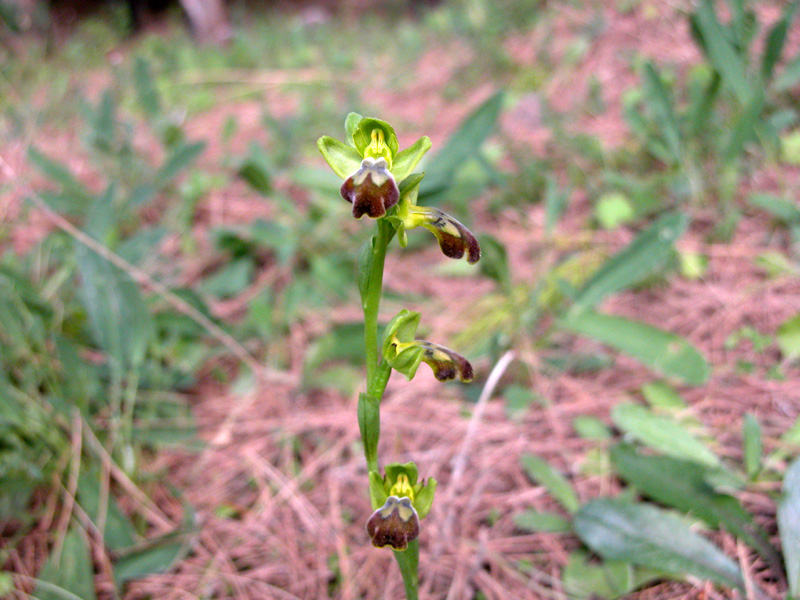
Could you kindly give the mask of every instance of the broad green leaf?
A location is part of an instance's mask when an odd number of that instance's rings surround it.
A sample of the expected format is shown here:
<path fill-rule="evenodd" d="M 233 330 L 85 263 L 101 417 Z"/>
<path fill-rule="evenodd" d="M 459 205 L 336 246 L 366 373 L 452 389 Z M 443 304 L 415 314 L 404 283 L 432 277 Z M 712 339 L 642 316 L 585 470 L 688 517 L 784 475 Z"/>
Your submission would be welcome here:
<path fill-rule="evenodd" d="M 778 527 L 782 544 L 790 595 L 795 598 L 800 598 L 800 458 L 797 458 L 788 468 L 784 476 L 783 485 L 783 495 L 778 506 L 777 515 Z"/>
<path fill-rule="evenodd" d="M 586 545 L 605 559 L 615 561 L 623 561 L 644 567 L 666 571 L 677 575 L 692 576 L 734 588 L 743 588 L 744 582 L 739 567 L 716 546 L 690 529 L 681 519 L 651 505 L 634 504 L 609 498 L 602 498 L 585 503 L 573 517 L 573 529 Z"/>
<path fill-rule="evenodd" d="M 426 135 L 418 140 L 411 146 L 399 152 L 395 158 L 391 170 L 397 182 L 401 182 L 412 173 L 414 169 L 426 153 L 431 147 L 431 141 Z"/>
<path fill-rule="evenodd" d="M 169 154 L 162 165 L 155 174 L 154 180 L 156 187 L 162 187 L 167 185 L 182 171 L 195 162 L 205 149 L 206 144 L 205 140 L 192 143 L 182 142 Z"/>
<path fill-rule="evenodd" d="M 684 338 L 649 325 L 617 316 L 587 312 L 558 321 L 562 327 L 575 333 L 590 337 L 627 354 L 653 370 L 664 375 L 675 377 L 690 385 L 702 385 L 710 375 L 710 369 L 703 355 Z"/>
<path fill-rule="evenodd" d="M 271 160 L 263 148 L 253 140 L 249 146 L 248 153 L 239 165 L 238 174 L 255 190 L 263 196 L 268 196 L 272 190 Z"/>
<path fill-rule="evenodd" d="M 438 151 L 426 164 L 426 177 L 420 188 L 420 196 L 422 197 L 442 191 L 449 187 L 456 172 L 467 160 L 479 152 L 481 145 L 494 129 L 503 104 L 504 95 L 502 91 L 494 94 L 463 120 L 459 128 L 448 140 L 443 148 Z"/>
<path fill-rule="evenodd" d="M 570 521 L 559 514 L 538 512 L 533 510 L 526 510 L 513 516 L 513 520 L 516 526 L 522 529 L 534 532 L 567 533 L 571 531 Z"/>
<path fill-rule="evenodd" d="M 118 367 L 127 368 L 139 366 L 142 362 L 148 347 L 153 340 L 155 332 L 153 320 L 138 288 L 129 276 L 90 249 L 76 243 L 77 248 L 76 253 L 81 285 L 79 295 L 89 318 L 90 329 L 95 342 L 110 355 Z"/>
<path fill-rule="evenodd" d="M 754 522 L 751 516 L 734 496 L 715 490 L 711 482 L 721 473 L 720 468 L 711 468 L 693 461 L 682 460 L 666 456 L 643 455 L 630 444 L 620 444 L 611 448 L 610 455 L 615 469 L 621 478 L 637 488 L 640 493 L 662 504 L 693 515 L 701 519 L 710 526 L 716 528 L 722 527 L 730 533 L 740 538 L 757 551 L 773 566 L 781 564 L 775 550 Z"/>
<path fill-rule="evenodd" d="M 244 290 L 251 283 L 255 267 L 253 261 L 248 257 L 244 257 L 232 261 L 225 265 L 207 278 L 201 284 L 202 290 L 211 295 L 222 298 L 229 298 L 235 296 Z"/>
<path fill-rule="evenodd" d="M 684 232 L 688 224 L 688 216 L 677 213 L 665 215 L 657 220 L 646 230 L 639 234 L 633 242 L 612 257 L 586 282 L 576 298 L 573 306 L 570 310 L 570 315 L 581 313 L 594 307 L 609 295 L 634 286 L 655 273 L 660 273 L 667 263 L 673 251 L 673 244 Z"/>
<path fill-rule="evenodd" d="M 180 560 L 188 554 L 193 543 L 194 535 L 190 533 L 171 533 L 157 538 L 148 540 L 145 545 L 133 548 L 126 552 L 122 552 L 114 563 L 114 577 L 118 585 L 123 584 L 128 581 L 154 574 L 167 572 Z"/>
<path fill-rule="evenodd" d="M 661 381 L 655 381 L 643 385 L 641 389 L 642 394 L 647 402 L 654 408 L 664 409 L 672 411 L 680 411 L 684 410 L 688 407 L 685 402 L 674 388 L 665 382 Z"/>
<path fill-rule="evenodd" d="M 767 194 L 752 194 L 749 198 L 749 203 L 768 212 L 777 219 L 785 224 L 800 224 L 800 209 L 795 202 Z"/>
<path fill-rule="evenodd" d="M 747 414 L 744 419 L 743 424 L 743 455 L 745 467 L 747 474 L 750 478 L 754 478 L 760 470 L 763 452 L 763 444 L 761 427 L 756 417 L 751 414 Z"/>
<path fill-rule="evenodd" d="M 478 265 L 482 275 L 494 280 L 503 291 L 509 291 L 511 283 L 511 275 L 506 248 L 504 244 L 492 235 L 484 234 L 478 237 L 481 249 L 481 259 Z"/>
<path fill-rule="evenodd" d="M 38 582 L 32 595 L 41 600 L 94 600 L 96 597 L 93 566 L 88 544 L 84 533 L 78 526 L 72 526 L 68 531 L 65 537 L 57 561 L 55 554 L 51 553 L 38 575 Z"/>
<path fill-rule="evenodd" d="M 346 145 L 338 140 L 328 136 L 323 136 L 317 140 L 318 147 L 324 158 L 335 174 L 342 179 L 346 179 L 358 169 L 362 161 L 362 157 L 354 147 Z"/>
<path fill-rule="evenodd" d="M 520 463 L 530 478 L 535 482 L 544 486 L 547 490 L 568 512 L 573 513 L 577 510 L 580 504 L 576 494 L 572 486 L 564 476 L 543 459 L 537 455 L 527 454 L 520 457 Z"/>
<path fill-rule="evenodd" d="M 720 464 L 719 458 L 674 418 L 655 414 L 645 407 L 632 403 L 627 402 L 616 405 L 611 412 L 611 418 L 618 427 L 628 434 L 644 444 L 670 455 L 716 468 Z"/>
<path fill-rule="evenodd" d="M 99 472 L 93 468 L 91 474 L 83 470 L 80 474 L 78 486 L 78 503 L 95 525 L 101 522 L 105 524 L 103 534 L 104 543 L 109 550 L 118 551 L 133 545 L 135 540 L 136 531 L 132 523 L 122 511 L 113 496 L 109 495 L 106 500 L 104 513 L 100 515 L 101 499 L 101 484 Z"/>
<path fill-rule="evenodd" d="M 587 415 L 578 415 L 573 421 L 572 425 L 577 435 L 584 439 L 599 440 L 611 440 L 612 434 L 608 426 L 599 419 L 595 417 Z"/>
<path fill-rule="evenodd" d="M 134 83 L 139 104 L 142 108 L 147 116 L 151 118 L 157 117 L 160 111 L 160 101 L 158 93 L 155 87 L 155 80 L 149 62 L 140 56 L 137 56 L 134 63 L 133 74 Z"/>
<path fill-rule="evenodd" d="M 788 360 L 794 360 L 800 357 L 800 313 L 781 323 L 777 331 L 777 343 L 783 356 Z"/>
<path fill-rule="evenodd" d="M 658 570 L 637 568 L 628 562 L 620 561 L 604 561 L 598 564 L 591 564 L 587 555 L 582 552 L 572 552 L 562 574 L 564 588 L 570 598 L 582 600 L 613 600 L 624 597 L 653 580 L 668 578 L 670 575 Z"/>

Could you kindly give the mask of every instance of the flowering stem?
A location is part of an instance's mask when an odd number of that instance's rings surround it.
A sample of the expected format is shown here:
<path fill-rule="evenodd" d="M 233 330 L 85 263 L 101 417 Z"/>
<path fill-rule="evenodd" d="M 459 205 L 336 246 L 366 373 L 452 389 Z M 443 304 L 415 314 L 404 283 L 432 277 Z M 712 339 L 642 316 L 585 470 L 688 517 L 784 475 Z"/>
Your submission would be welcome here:
<path fill-rule="evenodd" d="M 365 334 L 365 351 L 367 374 L 367 393 L 359 395 L 358 417 L 368 470 L 379 474 L 377 456 L 377 447 L 380 424 L 379 406 L 391 373 L 391 367 L 386 360 L 380 360 L 378 340 L 378 316 L 382 292 L 382 287 L 386 250 L 393 234 L 393 227 L 382 219 L 377 221 L 378 231 L 372 242 L 371 259 L 368 264 L 367 285 L 362 298 Z M 416 539 L 409 543 L 407 550 L 393 552 L 398 563 L 403 579 L 407 600 L 418 600 L 418 573 L 419 545 Z"/>
<path fill-rule="evenodd" d="M 393 552 L 399 566 L 403 578 L 406 595 L 407 600 L 418 600 L 418 572 L 419 550 L 419 541 L 416 539 L 408 543 L 408 548 L 404 551 L 397 551 Z"/>
<path fill-rule="evenodd" d="M 362 304 L 364 315 L 366 366 L 367 370 L 367 393 L 380 401 L 383 391 L 379 386 L 378 377 L 379 358 L 378 343 L 378 314 L 382 292 L 383 274 L 387 247 L 390 239 L 391 225 L 382 220 L 377 221 L 378 232 L 374 239 L 372 250 L 372 258 L 369 269 L 367 290 L 362 299 Z"/>

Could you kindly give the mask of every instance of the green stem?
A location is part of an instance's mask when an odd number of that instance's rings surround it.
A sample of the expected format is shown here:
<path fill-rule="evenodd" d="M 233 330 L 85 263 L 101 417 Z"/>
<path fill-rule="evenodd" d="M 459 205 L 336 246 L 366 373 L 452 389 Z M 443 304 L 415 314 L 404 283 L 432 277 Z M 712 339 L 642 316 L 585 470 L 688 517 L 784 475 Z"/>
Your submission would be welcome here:
<path fill-rule="evenodd" d="M 414 540 L 409 543 L 408 548 L 404 551 L 395 551 L 393 552 L 399 566 L 403 579 L 407 600 L 418 600 L 418 573 L 419 551 L 419 544 L 418 540 Z"/>
<path fill-rule="evenodd" d="M 378 232 L 373 245 L 366 293 L 362 299 L 362 306 L 364 314 L 365 338 L 365 350 L 367 374 L 367 393 L 380 400 L 383 392 L 376 387 L 379 362 L 378 337 L 378 314 L 382 292 L 382 286 L 386 252 L 389 241 L 391 225 L 379 219 L 378 223 Z"/>
<path fill-rule="evenodd" d="M 380 473 L 377 458 L 377 446 L 380 424 L 379 406 L 391 373 L 391 368 L 385 360 L 381 361 L 378 337 L 378 316 L 381 298 L 386 251 L 393 234 L 392 226 L 383 220 L 378 220 L 378 232 L 373 240 L 366 288 L 362 297 L 362 305 L 364 316 L 365 344 L 365 352 L 367 376 L 367 392 L 359 396 L 358 416 L 368 469 L 370 472 Z M 405 551 L 393 552 L 398 563 L 403 579 L 407 600 L 418 600 L 418 575 L 419 545 L 417 540 L 413 540 Z"/>

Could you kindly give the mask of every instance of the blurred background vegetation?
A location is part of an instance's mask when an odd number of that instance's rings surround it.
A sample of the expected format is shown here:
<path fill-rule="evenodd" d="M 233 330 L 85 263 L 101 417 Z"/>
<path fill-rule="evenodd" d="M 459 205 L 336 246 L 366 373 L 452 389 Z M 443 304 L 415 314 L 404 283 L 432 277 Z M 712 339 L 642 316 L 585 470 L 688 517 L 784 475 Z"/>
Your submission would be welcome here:
<path fill-rule="evenodd" d="M 548 510 L 507 508 L 516 531 L 574 536 L 555 579 L 543 586 L 558 598 L 617 598 L 664 581 L 704 581 L 754 597 L 800 597 L 800 396 L 789 391 L 799 380 L 800 158 L 800 43 L 794 2 L 657 3 L 646 0 L 488 0 L 305 2 L 222 2 L 218 0 L 83 2 L 0 0 L 0 554 L 0 594 L 46 598 L 123 597 L 132 581 L 169 569 L 190 554 L 202 527 L 191 504 L 167 473 L 149 468 L 164 451 L 199 452 L 210 442 L 198 428 L 198 397 L 287 385 L 294 397 L 328 389 L 346 403 L 358 388 L 361 332 L 354 319 L 356 250 L 369 232 L 351 218 L 336 181 L 316 155 L 316 137 L 338 133 L 349 110 L 386 118 L 405 144 L 427 133 L 434 141 L 421 202 L 443 206 L 481 235 L 483 255 L 478 275 L 459 264 L 443 266 L 413 239 L 395 273 L 408 281 L 422 268 L 427 284 L 391 287 L 386 304 L 439 302 L 441 329 L 460 331 L 453 344 L 478 365 L 478 385 L 455 392 L 469 406 L 499 358 L 510 351 L 517 359 L 495 392 L 505 420 L 524 430 L 529 414 L 554 407 L 541 382 L 641 369 L 638 381 L 602 412 L 570 417 L 569 435 L 586 443 L 584 462 L 567 477 L 541 457 L 526 452 L 516 467 L 555 500 Z M 684 397 L 707 384 L 744 380 L 778 390 L 767 404 L 744 393 L 726 429 L 741 432 L 733 443 L 707 428 Z M 753 311 L 702 337 L 696 299 L 720 292 L 718 256 L 745 257 L 748 266 L 724 293 Z M 572 484 L 599 475 L 613 482 L 620 494 L 579 498 Z M 747 561 L 696 533 L 698 523 L 704 531 L 723 531 L 749 547 Z M 769 290 L 782 299 L 763 321 L 752 321 L 766 309 L 743 289 Z M 340 573 L 328 585 L 329 597 L 346 597 Z M 522 560 L 514 567 L 524 582 L 536 580 Z M 155 500 L 165 498 L 182 509 L 176 517 Z M 473 598 L 495 597 L 479 586 Z"/>

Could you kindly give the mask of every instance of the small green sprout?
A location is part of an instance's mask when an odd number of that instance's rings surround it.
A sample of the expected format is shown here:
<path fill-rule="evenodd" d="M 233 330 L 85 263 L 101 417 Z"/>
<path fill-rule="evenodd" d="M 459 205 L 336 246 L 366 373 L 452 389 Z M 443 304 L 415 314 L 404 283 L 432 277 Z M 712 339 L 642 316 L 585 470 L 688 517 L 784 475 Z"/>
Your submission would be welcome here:
<path fill-rule="evenodd" d="M 425 174 L 413 172 L 432 144 L 425 136 L 401 152 L 393 127 L 384 121 L 350 113 L 345 122 L 345 142 L 323 135 L 316 144 L 331 168 L 343 180 L 340 195 L 352 205 L 353 216 L 359 220 L 365 215 L 376 222 L 377 231 L 361 251 L 359 265 L 359 286 L 364 314 L 365 334 L 366 391 L 359 395 L 358 418 L 368 471 L 370 501 L 374 511 L 367 522 L 367 532 L 376 547 L 392 547 L 403 577 L 407 599 L 418 600 L 418 564 L 420 522 L 430 512 L 437 483 L 435 479 L 420 480 L 415 463 L 387 465 L 382 476 L 377 456 L 380 427 L 380 403 L 393 369 L 411 380 L 422 362 L 428 364 L 439 381 L 456 380 L 467 382 L 473 379 L 473 368 L 466 358 L 443 346 L 415 338 L 420 319 L 420 313 L 403 310 L 387 325 L 382 344 L 378 341 L 378 318 L 386 251 L 394 235 L 402 247 L 407 246 L 407 231 L 421 226 L 433 233 L 444 255 L 456 259 L 465 258 L 472 265 L 480 259 L 480 247 L 474 235 L 462 224 L 437 208 L 417 206 L 420 184 Z"/>

